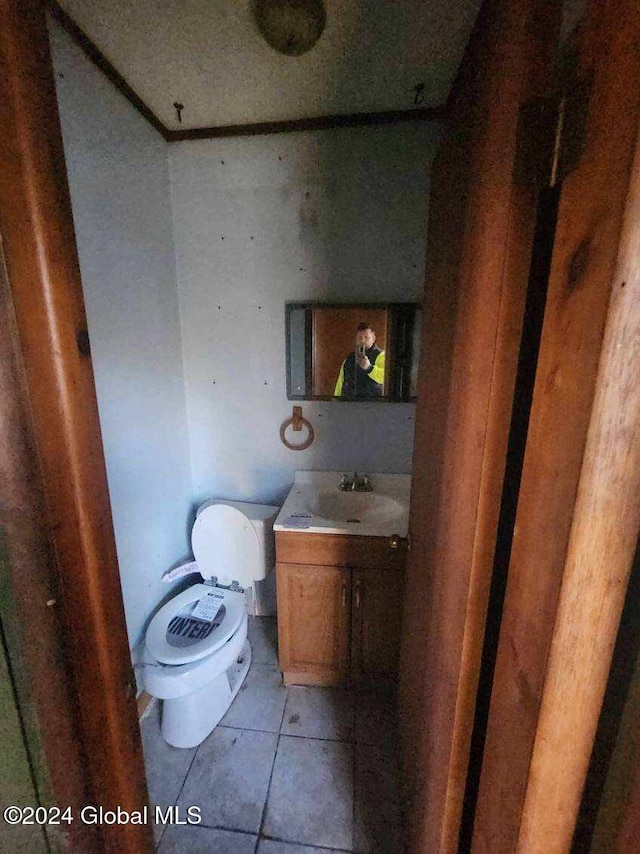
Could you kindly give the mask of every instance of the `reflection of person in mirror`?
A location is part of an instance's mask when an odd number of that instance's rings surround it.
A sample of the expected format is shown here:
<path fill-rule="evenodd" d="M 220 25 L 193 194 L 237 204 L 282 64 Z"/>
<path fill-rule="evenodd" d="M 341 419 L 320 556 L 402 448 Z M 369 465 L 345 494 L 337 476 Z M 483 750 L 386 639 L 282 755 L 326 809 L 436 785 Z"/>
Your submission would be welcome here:
<path fill-rule="evenodd" d="M 366 322 L 362 322 L 357 325 L 355 340 L 355 351 L 349 354 L 343 363 L 335 386 L 334 397 L 353 398 L 373 398 L 382 396 L 384 392 L 385 360 L 385 352 L 376 346 L 376 338 L 374 330 Z"/>

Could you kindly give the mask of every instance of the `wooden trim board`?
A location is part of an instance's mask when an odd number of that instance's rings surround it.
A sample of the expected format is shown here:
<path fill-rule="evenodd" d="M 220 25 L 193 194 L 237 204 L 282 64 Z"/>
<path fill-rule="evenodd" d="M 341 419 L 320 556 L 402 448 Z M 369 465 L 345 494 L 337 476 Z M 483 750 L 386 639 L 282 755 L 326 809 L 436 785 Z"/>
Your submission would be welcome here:
<path fill-rule="evenodd" d="M 410 529 L 412 546 L 407 569 L 399 705 L 403 782 L 406 796 L 410 852 L 457 852 L 500 504 L 536 213 L 536 190 L 515 181 L 520 106 L 529 100 L 546 93 L 562 4 L 548 0 L 496 0 L 481 12 L 460 74 L 465 84 L 457 86 L 447 133 L 434 165 L 430 209 L 423 337 L 416 423 Z"/>
<path fill-rule="evenodd" d="M 146 716 L 155 698 L 145 691 L 142 691 L 137 699 L 137 705 L 138 717 L 141 721 Z"/>
<path fill-rule="evenodd" d="M 166 140 L 168 140 L 168 130 L 111 63 L 74 21 L 68 13 L 54 0 L 48 0 L 49 11 L 54 20 L 67 32 L 89 60 L 96 66 L 149 124 Z"/>
<path fill-rule="evenodd" d="M 139 810 L 148 802 L 135 699 L 135 687 L 128 645 L 91 360 L 86 348 L 86 319 L 56 101 L 44 4 L 38 0 L 0 0 L 0 62 L 5 89 L 0 104 L 3 156 L 0 160 L 0 212 L 6 265 L 23 365 L 36 456 L 42 480 L 45 509 L 41 523 L 47 528 L 56 555 L 59 587 L 54 606 L 67 640 L 63 655 L 72 675 L 82 741 L 86 746 L 84 767 L 95 803 L 111 809 Z M 153 843 L 150 827 L 141 824 L 102 825 L 106 850 L 150 851 Z"/>
<path fill-rule="evenodd" d="M 151 126 L 168 142 L 175 142 L 262 135 L 341 128 L 370 127 L 411 122 L 446 122 L 448 114 L 447 104 L 401 110 L 329 115 L 286 120 L 257 122 L 233 125 L 178 129 L 170 129 L 161 121 L 69 14 L 54 0 L 47 0 L 51 15 L 70 36 L 91 62 L 104 73 L 109 80 Z"/>
<path fill-rule="evenodd" d="M 176 130 L 166 129 L 167 139 L 171 142 L 244 136 L 267 135 L 282 133 L 358 127 L 371 127 L 412 122 L 432 122 L 443 123 L 447 121 L 448 112 L 445 104 L 433 107 L 363 113 L 340 114 L 285 120 L 237 125 Z"/>
<path fill-rule="evenodd" d="M 518 843 L 520 851 L 564 852 L 570 847 L 601 708 L 640 525 L 640 263 L 640 139 L 638 135 L 615 271 L 607 284 L 610 297 L 585 446 L 545 678 Z M 640 15 L 626 17 L 622 9 L 617 21 L 635 25 L 635 33 L 626 30 L 636 58 L 640 55 Z M 640 128 L 638 113 L 635 127 Z"/>
<path fill-rule="evenodd" d="M 43 486 L 36 453 L 24 370 L 0 239 L 0 427 L 0 529 L 2 533 L 2 550 L 0 554 L 0 613 L 1 639 L 12 676 L 30 758 L 37 798 L 33 806 L 69 805 L 76 817 L 82 807 L 92 802 L 91 784 L 85 773 L 85 743 L 78 722 L 78 711 L 73 681 L 64 653 L 64 631 L 56 606 L 60 594 L 58 570 L 53 542 L 43 521 L 46 515 Z M 71 824 L 49 829 L 51 836 L 60 836 L 72 850 L 97 850 L 100 844 L 99 828 L 76 821 Z M 7 757 L 7 768 L 11 767 L 11 758 Z"/>
<path fill-rule="evenodd" d="M 625 560 L 619 538 L 610 532 L 611 558 L 596 570 L 608 584 L 611 602 L 606 603 L 595 573 L 604 543 L 601 522 L 623 527 L 627 513 L 599 500 L 608 498 L 609 480 L 621 460 L 607 447 L 604 472 L 594 467 L 588 437 L 605 416 L 593 408 L 606 374 L 604 346 L 611 301 L 621 282 L 615 273 L 640 115 L 640 8 L 634 0 L 618 0 L 605 4 L 592 0 L 584 27 L 578 66 L 579 79 L 592 78 L 585 148 L 574 170 L 563 181 L 538 367 L 529 427 L 494 680 L 474 832 L 473 851 L 567 851 L 578 783 L 587 750 L 587 730 L 598 701 L 600 668 L 606 662 L 615 618 L 611 611 L 625 585 Z M 574 716 L 568 744 L 575 745 L 575 754 L 561 772 L 543 748 L 542 739 L 556 745 L 558 757 L 567 757 L 555 740 L 555 733 L 566 732 L 566 716 L 557 707 L 556 681 L 561 673 L 566 677 L 565 706 Z M 591 546 L 582 526 L 586 494 L 591 495 L 591 509 L 606 514 L 606 519 L 591 518 Z M 603 619 L 602 636 L 596 643 L 590 622 L 597 612 Z M 576 669 L 572 677 L 558 665 L 559 650 Z M 631 434 L 620 434 L 619 454 L 630 452 Z M 620 489 L 632 503 L 633 489 L 621 471 Z M 584 694 L 587 671 L 594 679 L 593 694 Z M 619 427 L 625 425 L 628 414 L 624 405 L 619 411 Z M 573 622 L 573 643 L 567 641 L 568 620 Z M 542 780 L 549 787 L 547 800 L 540 795 Z M 629 406 L 633 406 L 633 388 L 628 387 Z M 597 667 L 591 653 L 597 649 L 600 657 Z M 620 381 L 628 368 L 620 364 Z M 555 800 L 563 790 L 562 807 Z M 579 597 L 571 608 L 568 597 Z M 582 575 L 576 561 L 583 561 Z M 558 779 L 549 777 L 553 767 Z"/>
<path fill-rule="evenodd" d="M 406 562 L 406 552 L 402 549 L 391 549 L 388 537 L 357 536 L 337 534 L 322 534 L 298 532 L 276 531 L 276 554 L 278 563 L 295 563 L 315 565 L 349 566 L 403 572 Z"/>

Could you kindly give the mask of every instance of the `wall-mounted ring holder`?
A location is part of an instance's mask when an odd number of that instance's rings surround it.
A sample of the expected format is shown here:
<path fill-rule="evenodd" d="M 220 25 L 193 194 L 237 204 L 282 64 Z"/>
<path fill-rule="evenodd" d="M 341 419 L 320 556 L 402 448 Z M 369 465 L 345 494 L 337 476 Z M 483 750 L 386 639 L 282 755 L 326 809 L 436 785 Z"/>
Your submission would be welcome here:
<path fill-rule="evenodd" d="M 282 442 L 288 449 L 298 451 L 304 450 L 310 446 L 314 440 L 314 431 L 312 426 L 302 415 L 302 406 L 293 406 L 293 416 L 282 423 L 280 430 L 280 437 Z M 297 444 L 293 444 L 288 441 L 285 434 L 289 426 L 292 426 L 294 432 L 300 432 L 304 425 L 307 429 L 308 435 L 305 441 Z"/>

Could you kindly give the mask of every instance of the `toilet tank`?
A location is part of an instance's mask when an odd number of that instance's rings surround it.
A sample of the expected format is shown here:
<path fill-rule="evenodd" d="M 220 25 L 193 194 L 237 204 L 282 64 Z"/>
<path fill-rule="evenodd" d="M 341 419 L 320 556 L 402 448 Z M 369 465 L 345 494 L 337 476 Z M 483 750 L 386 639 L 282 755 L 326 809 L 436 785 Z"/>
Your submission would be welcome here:
<path fill-rule="evenodd" d="M 273 525 L 281 507 L 246 502 L 218 499 L 210 499 L 202 504 L 197 511 L 197 515 L 207 507 L 216 504 L 221 504 L 231 506 L 243 512 L 251 522 L 257 533 L 260 547 L 260 555 L 258 564 L 253 575 L 254 581 L 261 581 L 272 571 L 275 565 L 275 537 L 273 529 Z"/>

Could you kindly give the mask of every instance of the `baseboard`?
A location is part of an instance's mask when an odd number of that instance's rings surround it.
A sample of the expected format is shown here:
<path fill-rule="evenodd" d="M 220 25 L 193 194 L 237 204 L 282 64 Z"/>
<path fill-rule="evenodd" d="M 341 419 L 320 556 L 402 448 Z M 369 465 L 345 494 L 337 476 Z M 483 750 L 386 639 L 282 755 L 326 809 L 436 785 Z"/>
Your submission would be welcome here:
<path fill-rule="evenodd" d="M 148 714 L 155 698 L 145 691 L 142 691 L 137 700 L 138 717 L 140 721 Z"/>

